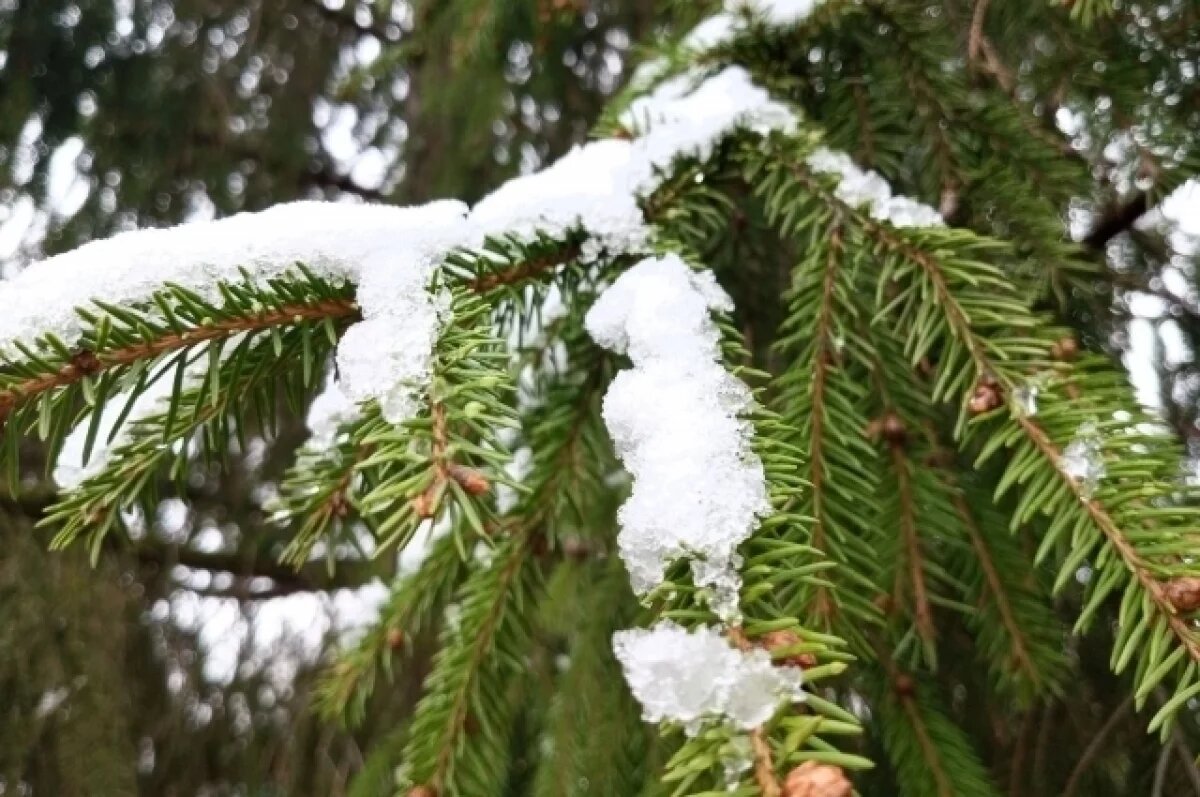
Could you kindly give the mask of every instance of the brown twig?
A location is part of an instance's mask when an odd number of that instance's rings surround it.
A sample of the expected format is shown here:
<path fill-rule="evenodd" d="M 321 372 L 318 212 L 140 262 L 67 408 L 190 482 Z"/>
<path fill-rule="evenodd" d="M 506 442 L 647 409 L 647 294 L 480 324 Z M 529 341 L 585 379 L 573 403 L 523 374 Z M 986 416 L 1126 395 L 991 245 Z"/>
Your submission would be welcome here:
<path fill-rule="evenodd" d="M 837 276 L 843 251 L 841 226 L 835 226 L 830 235 L 830 248 L 823 279 L 821 304 L 818 314 L 815 336 L 816 354 L 813 369 L 811 396 L 811 444 L 809 475 L 813 505 L 812 514 L 814 519 L 811 543 L 813 547 L 828 555 L 825 521 L 824 490 L 825 395 L 828 371 L 834 353 L 830 331 L 833 313 L 832 308 Z M 836 602 L 826 587 L 818 586 L 814 610 L 819 616 L 830 617 L 836 612 Z"/>
<path fill-rule="evenodd" d="M 490 482 L 482 473 L 452 461 L 448 455 L 449 444 L 445 405 L 441 402 L 435 402 L 431 407 L 432 429 L 432 442 L 431 461 L 434 471 L 433 481 L 421 494 L 412 499 L 411 503 L 417 515 L 423 518 L 430 518 L 437 514 L 437 509 L 448 482 L 452 480 L 472 495 L 480 495 L 490 490 Z"/>
<path fill-rule="evenodd" d="M 1021 669 L 1025 671 L 1034 685 L 1040 684 L 1041 678 L 1025 644 L 1023 631 L 1016 617 L 1002 584 L 993 559 L 969 505 L 961 494 L 954 494 L 954 504 L 968 534 L 984 575 L 985 581 L 994 601 L 1002 623 L 1008 630 L 1013 646 L 1012 654 Z"/>
<path fill-rule="evenodd" d="M 761 727 L 753 730 L 750 735 L 754 761 L 754 777 L 763 797 L 782 797 L 782 787 L 775 773 L 773 755 L 769 743 Z M 727 638 L 740 650 L 745 652 L 755 648 L 754 644 L 747 638 L 742 628 L 734 626 L 725 631 Z"/>
<path fill-rule="evenodd" d="M 936 635 L 924 572 L 920 536 L 916 526 L 916 510 L 913 498 L 907 459 L 901 444 L 892 443 L 890 449 L 900 501 L 900 521 L 908 566 L 914 618 L 920 637 L 927 642 L 933 641 Z M 900 604 L 902 595 L 896 594 L 896 600 Z"/>
<path fill-rule="evenodd" d="M 1124 716 L 1133 707 L 1133 696 L 1129 695 L 1121 702 L 1092 738 L 1071 773 L 1062 792 L 1062 797 L 1072 797 L 1080 783 L 1083 775 L 1102 751 L 1109 736 Z"/>
<path fill-rule="evenodd" d="M 969 32 L 968 45 L 968 65 L 975 66 L 982 49 L 982 44 L 984 37 L 984 27 L 989 6 L 991 0 L 976 0 Z"/>
<path fill-rule="evenodd" d="M 539 258 L 531 259 L 509 269 L 478 277 L 467 284 L 470 289 L 478 293 L 484 293 L 504 285 L 509 285 L 540 274 L 577 258 L 580 253 L 580 247 L 573 244 Z"/>

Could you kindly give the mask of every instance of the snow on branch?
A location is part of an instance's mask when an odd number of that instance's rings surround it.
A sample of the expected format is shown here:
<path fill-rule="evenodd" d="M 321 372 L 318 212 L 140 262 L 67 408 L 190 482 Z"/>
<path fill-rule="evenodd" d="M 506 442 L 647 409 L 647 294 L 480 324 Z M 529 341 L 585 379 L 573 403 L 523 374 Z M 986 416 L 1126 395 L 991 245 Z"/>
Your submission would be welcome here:
<path fill-rule="evenodd" d="M 760 648 L 743 651 L 731 646 L 719 630 L 705 626 L 688 630 L 670 621 L 662 621 L 649 630 L 620 631 L 614 637 L 614 650 L 621 663 L 632 692 L 643 706 L 645 720 L 649 722 L 675 721 L 681 723 L 689 734 L 696 734 L 706 720 L 726 720 L 740 730 L 751 730 L 766 724 L 783 701 L 803 701 L 803 670 L 793 666 L 775 666 L 769 653 Z"/>
<path fill-rule="evenodd" d="M 696 584 L 711 589 L 713 610 L 726 621 L 736 621 L 739 585 L 736 548 L 754 531 L 759 518 L 770 512 L 763 466 L 751 450 L 752 427 L 743 417 L 753 404 L 749 389 L 725 369 L 720 360 L 719 333 L 708 312 L 732 310 L 732 303 L 707 272 L 694 272 L 677 255 L 644 260 L 623 274 L 597 300 L 585 319 L 588 332 L 602 346 L 629 356 L 634 367 L 617 374 L 605 396 L 603 414 L 618 453 L 634 480 L 632 494 L 621 510 L 620 550 L 636 592 L 643 595 L 663 581 L 666 567 L 675 559 L 689 559 Z"/>
<path fill-rule="evenodd" d="M 7 311 L 0 319 L 0 353 L 20 362 L 22 346 L 33 348 L 37 340 L 50 335 L 71 349 L 84 337 L 86 323 L 78 312 L 98 302 L 115 306 L 146 304 L 167 285 L 180 286 L 217 307 L 223 303 L 221 286 L 250 280 L 263 286 L 288 274 L 299 264 L 332 284 L 355 283 L 362 321 L 350 327 L 339 346 L 338 358 L 345 391 L 358 402 L 377 398 L 387 415 L 399 421 L 410 415 L 423 382 L 439 320 L 439 305 L 426 289 L 433 270 L 450 251 L 480 241 L 465 221 L 466 207 L 458 202 L 442 202 L 409 209 L 357 205 L 304 202 L 277 206 L 258 214 L 241 214 L 224 220 L 125 233 L 37 263 L 0 285 L 0 303 Z"/>
<path fill-rule="evenodd" d="M 833 175 L 839 180 L 835 192 L 836 198 L 853 208 L 865 207 L 871 216 L 878 221 L 886 221 L 897 227 L 917 227 L 946 226 L 940 212 L 925 204 L 902 195 L 893 195 L 890 184 L 878 173 L 858 167 L 847 154 L 819 147 L 808 156 L 806 163 L 816 173 Z"/>
<path fill-rule="evenodd" d="M 690 74 L 667 81 L 648 96 L 637 99 L 621 117 L 622 126 L 636 137 L 629 139 L 607 139 L 579 146 L 543 171 L 510 180 L 477 204 L 470 219 L 486 237 L 511 236 L 523 241 L 533 241 L 542 236 L 560 240 L 579 229 L 587 234 L 580 260 L 593 263 L 602 256 L 647 252 L 651 234 L 640 203 L 660 186 L 676 159 L 690 156 L 706 162 L 719 142 L 738 129 L 789 129 L 795 125 L 795 115 L 754 83 L 746 70 L 735 65 L 705 79 Z"/>
<path fill-rule="evenodd" d="M 697 25 L 683 40 L 684 46 L 691 50 L 703 52 L 725 45 L 748 30 L 751 20 L 772 28 L 784 28 L 802 24 L 825 0 L 725 0 L 724 11 L 707 18 Z"/>

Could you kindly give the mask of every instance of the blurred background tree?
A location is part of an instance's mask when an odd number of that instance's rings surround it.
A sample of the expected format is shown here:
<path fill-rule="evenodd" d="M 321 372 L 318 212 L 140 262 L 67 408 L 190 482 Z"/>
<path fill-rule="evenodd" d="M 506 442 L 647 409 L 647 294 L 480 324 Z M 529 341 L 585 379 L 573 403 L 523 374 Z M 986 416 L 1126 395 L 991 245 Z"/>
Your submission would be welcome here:
<path fill-rule="evenodd" d="M 445 196 L 474 200 L 509 175 L 538 167 L 585 137 L 609 97 L 627 80 L 637 44 L 683 32 L 712 4 L 642 0 L 174 0 L 0 0 L 0 256 L 7 274 L 29 261 L 123 229 L 223 215 L 305 197 L 407 204 Z M 1078 330 L 1085 346 L 1124 353 L 1147 402 L 1157 406 L 1198 457 L 1200 302 L 1196 281 L 1199 190 L 1180 184 L 1200 158 L 1200 5 L 1194 2 L 868 1 L 850 24 L 768 53 L 794 100 L 828 128 L 831 143 L 892 178 L 898 188 L 938 203 L 951 222 L 1028 242 L 1032 277 L 1046 280 L 1045 303 Z M 316 721 L 311 709 L 314 669 L 348 617 L 332 594 L 369 585 L 391 564 L 289 570 L 275 563 L 286 538 L 265 524 L 263 508 L 301 434 L 295 419 L 272 442 L 254 441 L 232 469 L 189 481 L 185 501 L 167 500 L 131 543 L 112 546 L 93 570 L 77 551 L 51 556 L 30 526 L 50 499 L 49 486 L 32 475 L 0 504 L 0 794 L 109 795 L 261 794 L 290 795 L 389 794 L 391 773 L 374 773 L 365 749 L 385 750 L 420 681 L 422 640 L 404 641 L 417 660 L 394 688 L 376 691 L 366 722 L 351 732 Z M 1008 744 L 985 763 L 1010 781 L 1011 793 L 1147 794 L 1160 760 L 1112 675 L 1088 671 L 1059 698 L 1027 711 L 1023 724 L 998 733 Z M 1107 264 L 1103 280 L 1057 282 L 1058 270 L 1037 267 L 1078 258 Z M 314 615 L 306 634 L 277 637 L 278 616 Z M 763 286 L 749 279 L 732 291 L 750 308 Z M 771 331 L 779 319 L 774 301 L 749 321 Z M 1174 742 L 1184 761 L 1192 755 L 1186 722 Z M 1187 766 L 1175 768 L 1178 787 L 1200 790 Z M 1103 662 L 1108 641 L 1088 640 Z"/>
<path fill-rule="evenodd" d="M 214 217 L 307 197 L 410 204 L 447 196 L 475 200 L 509 175 L 534 168 L 583 140 L 606 100 L 623 81 L 635 41 L 646 39 L 670 14 L 666 4 L 640 0 L 333 2 L 322 0 L 24 0 L 0 3 L 0 272 L 11 274 L 29 261 L 123 229 Z M 168 501 L 157 518 L 147 518 L 138 544 L 108 551 L 94 570 L 81 552 L 49 555 L 45 537 L 30 527 L 50 498 L 49 484 L 33 478 L 0 504 L 0 794 L 93 795 L 345 795 L 369 748 L 380 744 L 415 700 L 423 669 L 406 669 L 406 683 L 377 696 L 367 724 L 351 733 L 317 722 L 309 689 L 322 651 L 348 621 L 338 606 L 370 604 L 374 574 L 367 568 L 294 572 L 275 563 L 285 538 L 265 526 L 262 508 L 302 436 L 302 420 L 292 419 L 278 438 L 245 453 L 235 469 L 190 483 L 187 503 Z M 390 772 L 384 782 L 361 779 L 358 794 L 389 793 Z M 216 662 L 205 643 L 226 632 Z M 339 599 L 323 597 L 332 586 L 350 589 Z"/>

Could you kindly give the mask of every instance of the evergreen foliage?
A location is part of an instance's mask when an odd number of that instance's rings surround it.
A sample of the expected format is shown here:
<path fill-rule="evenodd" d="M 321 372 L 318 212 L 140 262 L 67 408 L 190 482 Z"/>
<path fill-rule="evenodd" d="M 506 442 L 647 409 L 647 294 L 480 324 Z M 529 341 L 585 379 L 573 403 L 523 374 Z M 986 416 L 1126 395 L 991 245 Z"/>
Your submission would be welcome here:
<path fill-rule="evenodd" d="M 734 310 L 714 314 L 722 365 L 755 399 L 743 423 L 764 475 L 770 510 L 740 548 L 737 619 L 721 615 L 717 592 L 680 561 L 639 602 L 629 590 L 615 534 L 629 486 L 605 424 L 604 394 L 633 359 L 600 347 L 589 334 L 588 308 L 646 252 L 594 252 L 587 217 L 570 234 L 500 235 L 450 254 L 429 285 L 449 308 L 432 355 L 424 405 L 413 419 L 391 424 L 373 402 L 338 427 L 331 445 L 301 445 L 272 506 L 281 561 L 301 574 L 325 557 L 331 578 L 357 564 L 392 583 L 375 625 L 327 667 L 316 696 L 321 717 L 361 729 L 402 669 L 428 667 L 412 710 L 373 744 L 350 793 L 436 797 L 502 795 L 809 795 L 814 763 L 870 794 L 931 795 L 1200 793 L 1192 751 L 1200 684 L 1200 568 L 1195 555 L 1200 502 L 1185 468 L 1195 415 L 1172 405 L 1164 418 L 1140 408 L 1107 336 L 1113 326 L 1104 302 L 1124 274 L 1135 281 L 1172 261 L 1134 221 L 1189 174 L 1196 161 L 1195 78 L 1177 64 L 1200 51 L 1194 6 L 1177 3 L 1158 15 L 1104 0 L 1061 3 L 826 1 L 787 25 L 747 9 L 715 46 L 697 46 L 682 27 L 657 46 L 650 82 L 637 81 L 607 109 L 596 134 L 635 142 L 654 132 L 630 124 L 625 109 L 674 79 L 700 80 L 737 65 L 797 114 L 795 126 L 734 126 L 709 153 L 680 152 L 642 202 L 653 253 L 681 255 L 698 274 L 711 271 L 734 299 Z M 40 330 L 0 355 L 0 455 L 14 495 L 30 470 L 22 455 L 36 438 L 51 466 L 71 429 L 86 428 L 85 452 L 105 450 L 100 469 L 54 499 L 40 520 L 58 548 L 80 542 L 96 562 L 107 547 L 137 546 L 129 519 L 151 514 L 166 490 L 186 494 L 189 471 L 218 464 L 313 401 L 343 330 L 360 316 L 353 285 L 332 282 L 301 262 L 281 278 L 221 284 L 219 302 L 166 282 L 142 303 L 77 307 L 84 333 L 74 346 Z M 727 723 L 642 725 L 610 643 L 615 630 L 668 621 L 688 629 L 719 628 L 731 648 L 803 670 L 805 697 L 748 731 Z M 497 72 L 495 40 L 553 35 L 558 5 L 469 3 L 412 5 L 432 36 L 423 48 L 399 47 L 354 79 L 369 87 L 401 59 L 455 56 Z M 945 225 L 890 216 L 853 194 L 852 177 L 821 166 L 830 148 L 846 151 L 903 195 L 935 205 Z M 484 87 L 460 87 L 432 111 L 438 128 L 478 135 L 491 111 L 471 101 Z M 1103 255 L 1119 236 L 1153 267 L 1111 275 Z M 1062 219 L 1080 201 L 1094 204 L 1091 230 L 1074 242 Z M 1094 105 L 1075 141 L 1060 133 L 1055 114 Z M 134 401 L 159 382 L 169 397 L 150 413 L 133 413 Z M 1061 75 L 1088 73 L 1100 57 L 1114 60 L 1109 75 L 1062 84 Z M 416 570 L 397 572 L 397 551 L 429 546 Z M 1097 163 L 1114 137 L 1131 144 L 1120 163 Z M 1174 377 L 1192 385 L 1190 362 Z M 101 418 L 120 406 L 111 431 Z"/>

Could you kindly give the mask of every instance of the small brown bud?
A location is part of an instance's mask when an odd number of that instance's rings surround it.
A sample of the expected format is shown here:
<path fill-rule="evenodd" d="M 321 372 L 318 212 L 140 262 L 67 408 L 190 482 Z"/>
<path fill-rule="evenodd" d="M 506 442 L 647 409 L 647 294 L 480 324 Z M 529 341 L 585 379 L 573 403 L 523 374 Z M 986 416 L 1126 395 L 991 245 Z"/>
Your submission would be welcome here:
<path fill-rule="evenodd" d="M 475 736 L 480 730 L 480 724 L 478 719 L 474 713 L 468 713 L 465 718 L 463 724 L 463 728 L 468 736 Z"/>
<path fill-rule="evenodd" d="M 477 471 L 458 464 L 451 464 L 447 470 L 448 474 L 467 492 L 472 495 L 480 495 L 486 493 L 490 488 L 490 482 L 484 475 Z"/>
<path fill-rule="evenodd" d="M 330 500 L 330 509 L 333 515 L 338 518 L 346 518 L 350 513 L 351 507 L 348 499 L 344 491 L 338 490 L 331 495 Z"/>
<path fill-rule="evenodd" d="M 833 765 L 819 763 L 815 761 L 807 761 L 792 770 L 788 775 L 785 782 L 782 797 L 850 797 L 854 787 L 841 768 Z"/>
<path fill-rule="evenodd" d="M 977 385 L 973 394 L 968 403 L 968 410 L 975 415 L 980 415 L 998 408 L 1003 402 L 1001 389 L 991 377 L 984 377 Z"/>
<path fill-rule="evenodd" d="M 759 644 L 771 653 L 798 645 L 803 642 L 802 638 L 794 632 L 786 630 L 768 632 L 759 638 Z M 808 669 L 817 665 L 817 659 L 812 653 L 792 653 L 776 660 L 778 664 L 787 665 Z"/>
<path fill-rule="evenodd" d="M 1075 400 L 1080 398 L 1082 394 L 1082 391 L 1078 384 L 1072 382 L 1065 385 L 1065 392 L 1068 398 Z"/>
<path fill-rule="evenodd" d="M 866 437 L 874 441 L 882 439 L 891 445 L 900 446 L 904 445 L 906 440 L 906 428 L 902 419 L 895 412 L 889 412 L 884 415 L 869 422 L 865 430 Z"/>
<path fill-rule="evenodd" d="M 411 504 L 416 515 L 421 518 L 430 518 L 435 514 L 436 508 L 436 499 L 434 491 L 426 491 L 411 500 Z"/>
<path fill-rule="evenodd" d="M 388 646 L 393 650 L 400 650 L 405 645 L 405 634 L 399 629 L 393 628 L 388 631 L 386 639 Z"/>
<path fill-rule="evenodd" d="M 1188 613 L 1200 609 L 1200 577 L 1179 577 L 1168 582 L 1165 587 L 1165 595 L 1175 609 L 1182 613 Z"/>
<path fill-rule="evenodd" d="M 1051 355 L 1054 359 L 1066 361 L 1072 360 L 1077 356 L 1079 349 L 1078 343 L 1074 337 L 1066 336 L 1054 342 L 1051 347 Z"/>
<path fill-rule="evenodd" d="M 883 438 L 890 444 L 899 446 L 904 445 L 906 438 L 906 428 L 902 419 L 895 412 L 889 412 L 883 417 L 881 430 Z"/>
<path fill-rule="evenodd" d="M 81 349 L 72 354 L 70 361 L 72 366 L 82 374 L 89 375 L 96 373 L 101 369 L 101 362 L 93 351 L 86 349 Z"/>
<path fill-rule="evenodd" d="M 893 683 L 893 689 L 897 695 L 903 698 L 907 698 L 911 697 L 915 694 L 917 686 L 915 680 L 909 675 L 905 673 L 899 673 L 896 677 Z"/>
<path fill-rule="evenodd" d="M 936 370 L 934 365 L 928 356 L 922 357 L 918 364 L 918 370 L 920 374 L 927 377 L 933 375 Z"/>
<path fill-rule="evenodd" d="M 586 540 L 574 536 L 563 539 L 562 544 L 562 550 L 565 557 L 577 561 L 582 561 L 588 559 L 592 552 L 591 547 Z"/>
<path fill-rule="evenodd" d="M 437 792 L 430 786 L 421 785 L 415 787 L 409 791 L 407 797 L 437 797 Z"/>

